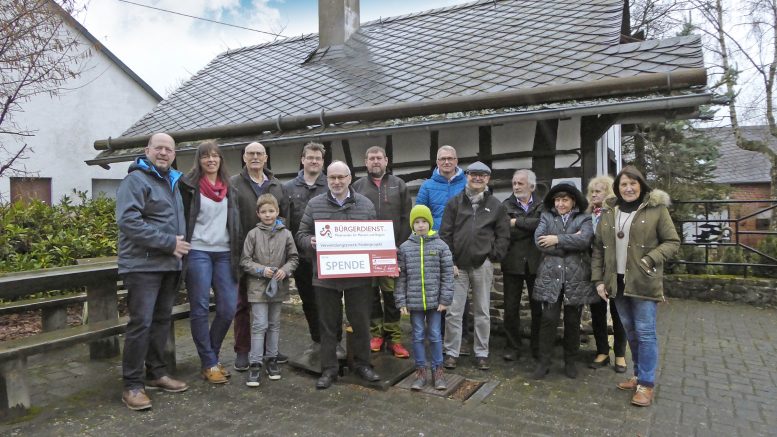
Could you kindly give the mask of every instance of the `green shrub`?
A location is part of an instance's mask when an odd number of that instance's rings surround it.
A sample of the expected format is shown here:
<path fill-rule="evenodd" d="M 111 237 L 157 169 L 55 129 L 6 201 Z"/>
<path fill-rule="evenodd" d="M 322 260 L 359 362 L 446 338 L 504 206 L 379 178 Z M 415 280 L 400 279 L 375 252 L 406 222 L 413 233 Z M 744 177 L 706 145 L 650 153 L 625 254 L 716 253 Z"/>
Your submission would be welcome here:
<path fill-rule="evenodd" d="M 741 247 L 722 247 L 719 249 L 720 253 L 720 261 L 728 263 L 743 263 L 747 262 L 746 256 Z M 737 266 L 722 266 L 722 273 L 728 275 L 740 275 L 744 272 L 743 267 Z"/>
<path fill-rule="evenodd" d="M 777 237 L 773 236 L 769 236 L 758 244 L 757 249 L 761 252 L 773 258 L 777 258 Z M 756 276 L 767 277 L 777 277 L 777 268 L 753 267 L 752 270 Z M 751 258 L 753 263 L 767 264 L 771 264 L 774 262 L 754 253 Z"/>
<path fill-rule="evenodd" d="M 50 206 L 38 201 L 27 203 L 0 204 L 0 272 L 22 271 L 75 264 L 76 259 L 104 256 L 116 256 L 117 228 L 115 220 L 115 201 L 104 197 L 89 199 L 85 192 L 74 191 L 75 203 L 70 196 L 64 196 L 58 205 Z"/>

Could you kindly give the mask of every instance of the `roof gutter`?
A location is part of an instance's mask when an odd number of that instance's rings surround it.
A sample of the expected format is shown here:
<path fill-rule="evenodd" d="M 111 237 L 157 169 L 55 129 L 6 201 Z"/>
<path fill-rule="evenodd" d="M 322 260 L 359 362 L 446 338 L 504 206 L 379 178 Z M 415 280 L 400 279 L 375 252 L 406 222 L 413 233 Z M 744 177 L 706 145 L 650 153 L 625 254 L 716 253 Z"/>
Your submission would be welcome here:
<path fill-rule="evenodd" d="M 357 108 L 328 112 L 323 109 L 318 113 L 284 116 L 253 122 L 167 132 L 178 142 L 192 141 L 201 139 L 255 135 L 268 131 L 281 131 L 317 125 L 325 126 L 329 124 L 353 121 L 371 121 L 446 113 L 538 104 L 562 101 L 654 92 L 664 92 L 706 85 L 707 77 L 705 68 L 683 69 L 665 73 L 654 73 L 624 78 L 613 78 L 581 83 L 575 83 L 464 96 L 459 96 L 441 99 Z M 133 148 L 145 146 L 151 135 L 144 135 L 94 141 L 94 148 L 98 150 Z"/>
<path fill-rule="evenodd" d="M 343 131 L 315 131 L 298 135 L 258 139 L 265 145 L 295 144 L 306 141 L 322 141 L 340 138 L 373 137 L 390 134 L 399 130 L 407 131 L 439 129 L 452 126 L 461 127 L 477 125 L 497 125 L 512 122 L 535 120 L 559 119 L 610 114 L 626 114 L 653 113 L 657 111 L 673 111 L 696 107 L 710 103 L 714 97 L 712 93 L 694 94 L 694 95 L 662 97 L 648 100 L 608 103 L 575 108 L 559 108 L 501 114 L 491 114 L 472 117 L 427 121 L 411 124 L 365 128 Z M 131 156 L 124 155 L 94 159 L 85 161 L 89 165 L 103 165 L 135 159 Z M 220 146 L 227 148 L 241 148 L 250 141 L 242 141 L 231 135 L 234 140 Z"/>

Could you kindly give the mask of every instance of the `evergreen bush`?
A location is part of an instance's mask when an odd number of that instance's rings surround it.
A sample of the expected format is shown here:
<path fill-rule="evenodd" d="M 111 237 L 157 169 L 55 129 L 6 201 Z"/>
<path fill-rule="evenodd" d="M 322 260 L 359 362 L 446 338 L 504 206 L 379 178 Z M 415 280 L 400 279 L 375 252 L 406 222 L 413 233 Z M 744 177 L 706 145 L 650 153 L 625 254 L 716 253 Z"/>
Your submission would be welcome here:
<path fill-rule="evenodd" d="M 30 270 L 76 264 L 76 259 L 105 256 L 115 256 L 117 244 L 117 228 L 115 218 L 115 201 L 102 196 L 95 199 L 88 198 L 87 193 L 73 190 L 73 196 L 64 196 L 58 205 L 50 206 L 36 200 L 27 203 L 19 202 L 0 205 L 0 272 L 6 272 Z"/>

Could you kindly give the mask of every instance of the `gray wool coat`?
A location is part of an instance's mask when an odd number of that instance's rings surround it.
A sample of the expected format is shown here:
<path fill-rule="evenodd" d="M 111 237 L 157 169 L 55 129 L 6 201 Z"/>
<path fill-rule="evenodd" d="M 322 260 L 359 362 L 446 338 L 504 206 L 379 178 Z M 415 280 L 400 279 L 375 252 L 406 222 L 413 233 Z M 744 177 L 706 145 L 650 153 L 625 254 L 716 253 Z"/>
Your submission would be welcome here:
<path fill-rule="evenodd" d="M 400 270 L 400 274 L 395 283 L 394 297 L 397 308 L 407 307 L 411 311 L 417 311 L 436 310 L 439 304 L 448 306 L 452 304 L 453 294 L 453 267 L 452 254 L 446 243 L 432 230 L 426 238 L 413 234 L 400 247 L 398 251 L 398 263 Z"/>
<path fill-rule="evenodd" d="M 539 250 L 543 253 L 535 281 L 533 298 L 538 301 L 553 303 L 557 301 L 563 287 L 564 293 L 563 304 L 568 305 L 577 305 L 593 303 L 599 300 L 591 281 L 591 268 L 590 249 L 593 238 L 593 229 L 590 215 L 574 208 L 565 226 L 561 217 L 554 209 L 542 212 L 539 224 L 535 232 L 535 243 Z M 544 235 L 557 235 L 559 240 L 558 245 L 548 248 L 540 247 L 537 243 L 539 237 Z"/>

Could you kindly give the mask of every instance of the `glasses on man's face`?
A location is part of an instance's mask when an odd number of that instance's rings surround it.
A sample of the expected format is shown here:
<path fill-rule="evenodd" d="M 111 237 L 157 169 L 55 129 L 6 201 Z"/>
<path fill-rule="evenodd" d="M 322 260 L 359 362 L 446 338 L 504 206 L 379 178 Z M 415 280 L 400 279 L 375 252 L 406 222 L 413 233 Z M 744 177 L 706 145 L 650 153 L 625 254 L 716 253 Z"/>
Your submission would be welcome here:
<path fill-rule="evenodd" d="M 478 180 L 483 180 L 488 178 L 489 176 L 488 174 L 484 173 L 468 173 L 468 176 L 473 179 Z"/>
<path fill-rule="evenodd" d="M 455 157 L 441 157 L 436 159 L 438 160 L 436 161 L 443 162 L 453 162 L 457 160 L 457 158 Z"/>
<path fill-rule="evenodd" d="M 327 175 L 327 179 L 334 182 L 336 181 L 338 182 L 346 180 L 351 175 Z"/>
<path fill-rule="evenodd" d="M 245 152 L 245 155 L 251 157 L 260 157 L 266 155 L 266 153 L 264 152 L 247 152 L 249 151 Z"/>
<path fill-rule="evenodd" d="M 304 159 L 309 162 L 319 162 L 323 161 L 323 159 L 322 157 L 314 156 L 305 156 Z"/>

